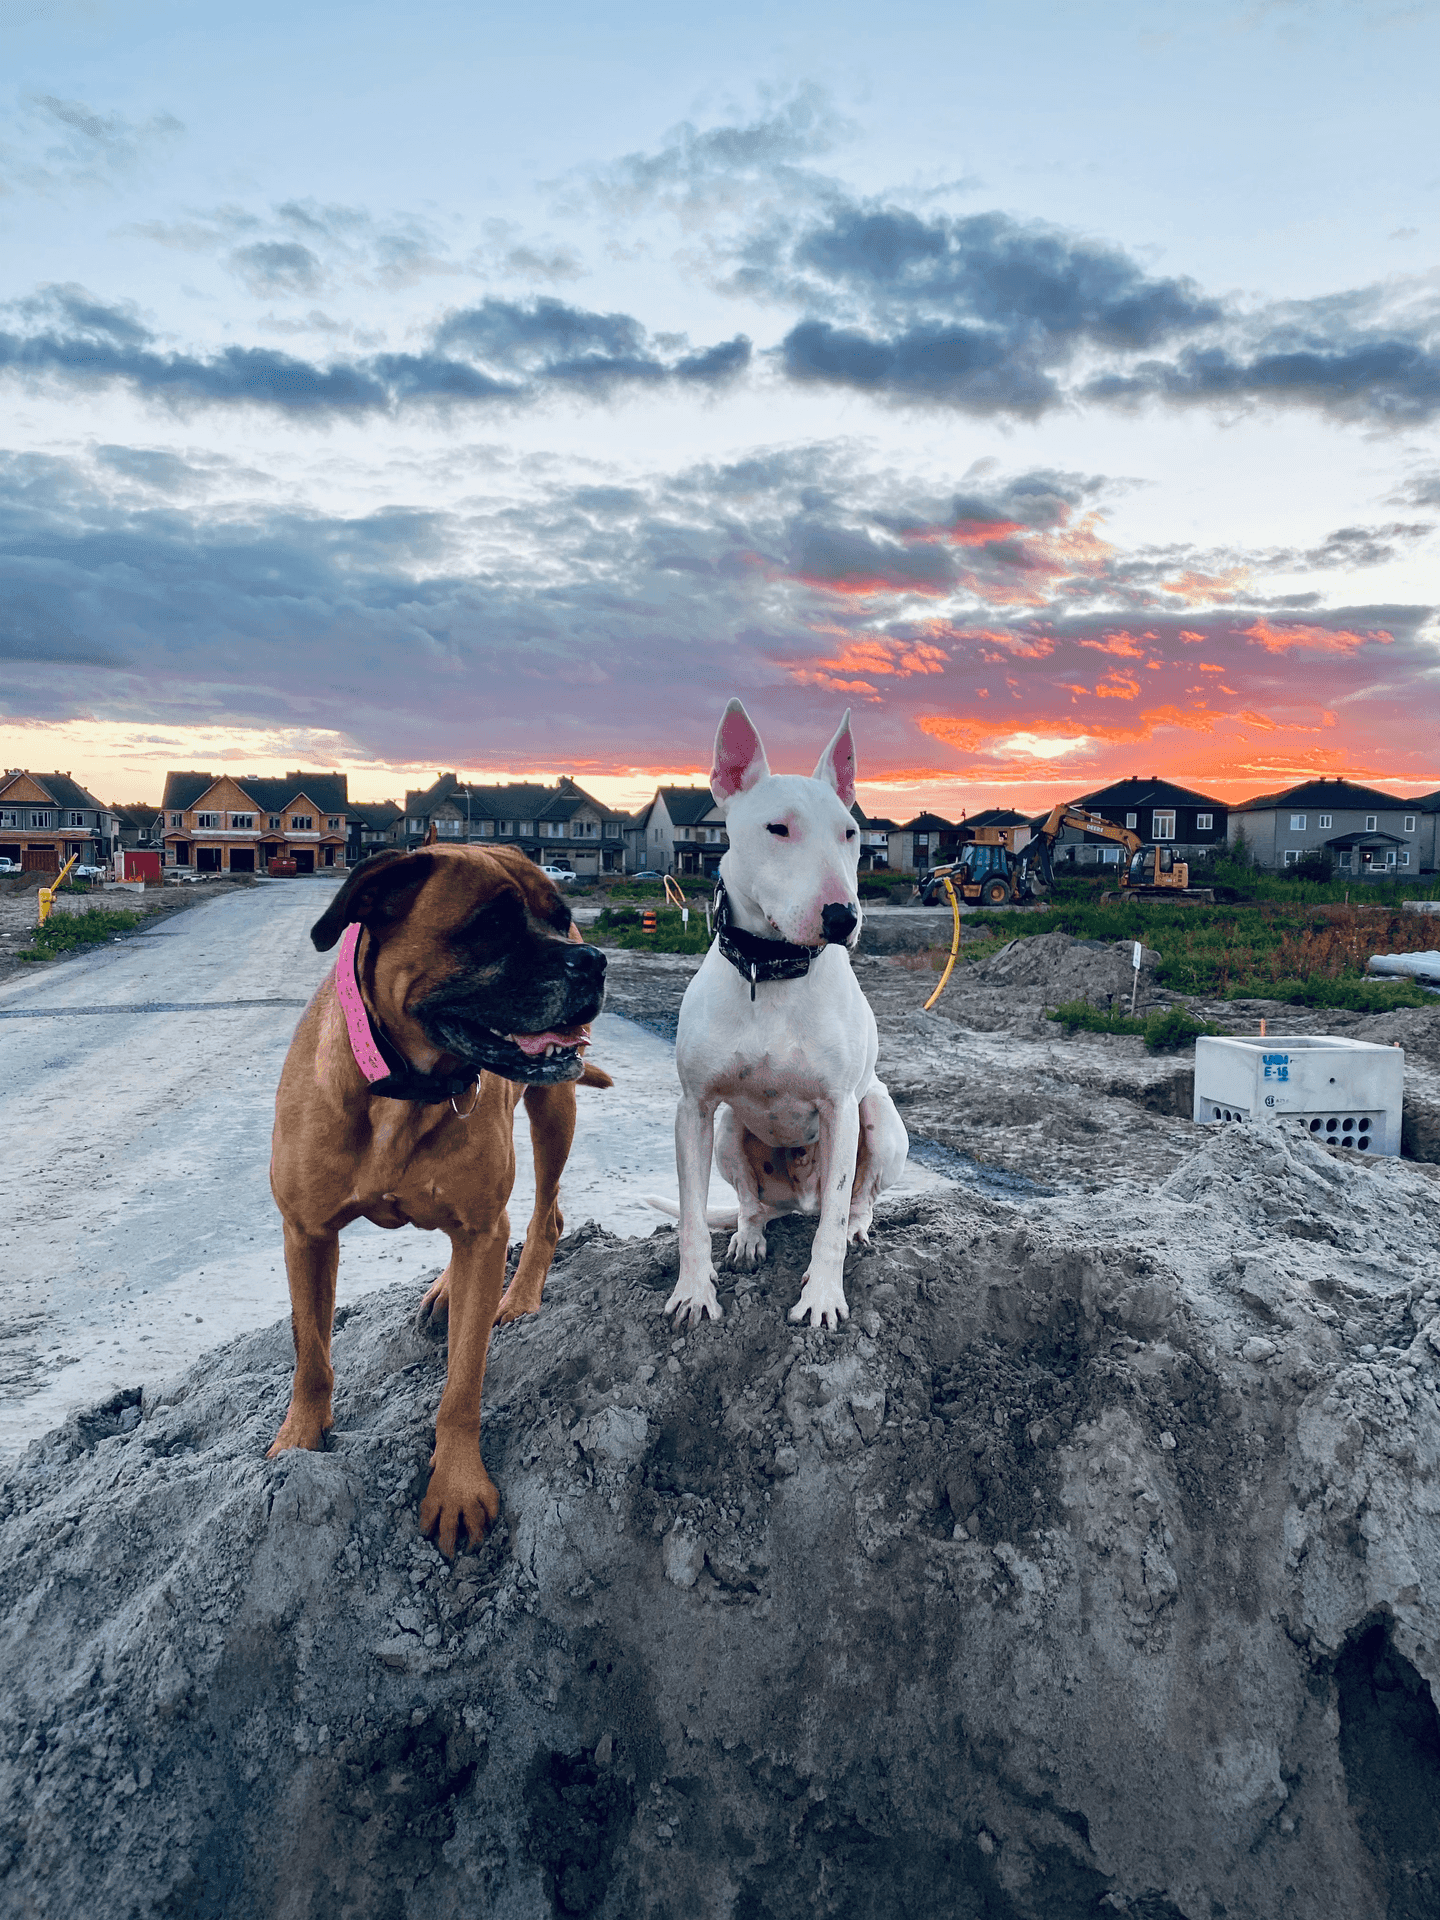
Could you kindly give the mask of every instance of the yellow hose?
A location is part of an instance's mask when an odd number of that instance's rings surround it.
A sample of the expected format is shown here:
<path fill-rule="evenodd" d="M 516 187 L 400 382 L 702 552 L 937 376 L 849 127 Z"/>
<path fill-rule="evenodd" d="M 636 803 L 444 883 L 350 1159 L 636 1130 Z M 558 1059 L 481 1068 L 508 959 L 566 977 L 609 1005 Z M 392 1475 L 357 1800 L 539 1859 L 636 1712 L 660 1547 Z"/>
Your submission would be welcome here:
<path fill-rule="evenodd" d="M 683 907 L 686 903 L 685 895 L 671 876 L 667 874 L 663 880 L 663 887 L 664 895 L 668 902 L 677 907 Z"/>
<path fill-rule="evenodd" d="M 941 881 L 952 908 L 954 930 L 951 950 L 939 983 L 930 997 L 924 1004 L 924 1010 L 929 1011 L 939 999 L 952 973 L 961 946 L 961 919 L 958 899 L 948 875 L 941 875 Z"/>

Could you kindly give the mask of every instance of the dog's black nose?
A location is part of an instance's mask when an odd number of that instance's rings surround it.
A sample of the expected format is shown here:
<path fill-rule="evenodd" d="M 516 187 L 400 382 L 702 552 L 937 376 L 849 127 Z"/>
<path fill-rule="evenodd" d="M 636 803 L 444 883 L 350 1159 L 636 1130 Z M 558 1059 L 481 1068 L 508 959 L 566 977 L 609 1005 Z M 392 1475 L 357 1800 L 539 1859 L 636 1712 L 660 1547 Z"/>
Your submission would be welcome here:
<path fill-rule="evenodd" d="M 827 904 L 822 911 L 823 936 L 826 943 L 843 944 L 849 940 L 857 925 L 856 911 L 847 905 L 837 904 Z"/>

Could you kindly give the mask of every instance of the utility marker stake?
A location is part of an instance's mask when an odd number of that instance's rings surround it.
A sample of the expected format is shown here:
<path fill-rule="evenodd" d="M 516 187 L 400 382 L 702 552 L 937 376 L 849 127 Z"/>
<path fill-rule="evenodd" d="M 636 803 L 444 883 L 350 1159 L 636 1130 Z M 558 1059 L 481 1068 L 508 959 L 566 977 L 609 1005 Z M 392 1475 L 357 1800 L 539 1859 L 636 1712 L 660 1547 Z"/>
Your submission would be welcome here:
<path fill-rule="evenodd" d="M 1134 979 L 1132 985 L 1131 1018 L 1135 1016 L 1138 991 L 1138 984 L 1142 961 L 1143 947 L 1141 942 L 1135 941 L 1132 948 L 1132 966 L 1134 973 Z"/>

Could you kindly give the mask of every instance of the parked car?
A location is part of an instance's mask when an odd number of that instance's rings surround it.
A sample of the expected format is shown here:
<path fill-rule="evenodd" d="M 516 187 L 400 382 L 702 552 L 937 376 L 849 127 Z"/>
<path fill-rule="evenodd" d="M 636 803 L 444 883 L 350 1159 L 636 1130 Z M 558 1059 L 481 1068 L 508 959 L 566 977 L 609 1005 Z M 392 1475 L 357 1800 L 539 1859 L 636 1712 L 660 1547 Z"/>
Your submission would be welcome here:
<path fill-rule="evenodd" d="M 0 873 L 8 873 L 21 871 L 20 865 L 9 858 L 0 858 Z"/>
<path fill-rule="evenodd" d="M 557 884 L 567 882 L 574 881 L 577 877 L 573 870 L 553 865 L 543 864 L 540 869 L 543 874 Z"/>
<path fill-rule="evenodd" d="M 665 877 L 660 871 L 647 869 L 628 876 L 630 880 L 645 881 L 662 881 Z"/>

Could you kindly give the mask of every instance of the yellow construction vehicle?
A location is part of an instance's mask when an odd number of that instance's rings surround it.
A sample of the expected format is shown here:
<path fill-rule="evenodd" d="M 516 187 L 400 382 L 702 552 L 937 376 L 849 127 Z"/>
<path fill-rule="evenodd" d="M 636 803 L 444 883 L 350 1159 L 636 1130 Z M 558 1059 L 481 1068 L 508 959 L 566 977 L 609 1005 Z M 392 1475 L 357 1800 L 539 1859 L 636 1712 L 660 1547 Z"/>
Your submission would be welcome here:
<path fill-rule="evenodd" d="M 963 830 L 967 842 L 953 861 L 926 871 L 921 877 L 918 888 L 922 905 L 938 904 L 947 880 L 958 898 L 966 904 L 994 907 L 1023 904 L 1040 898 L 1049 884 L 1028 856 L 1028 848 L 1016 849 L 1016 835 L 1029 833 L 1029 828 L 987 826 Z"/>
<path fill-rule="evenodd" d="M 50 885 L 42 886 L 38 889 L 38 924 L 42 926 L 48 921 L 53 908 L 55 895 L 71 870 L 77 863 L 79 855 L 72 855 Z"/>
<path fill-rule="evenodd" d="M 1068 827 L 1117 843 L 1129 857 L 1120 874 L 1121 897 L 1137 899 L 1150 898 L 1196 904 L 1215 904 L 1214 889 L 1190 888 L 1188 863 L 1176 857 L 1170 847 L 1142 841 L 1138 833 L 1085 810 L 1058 802 L 1024 849 L 1024 858 L 1035 860 L 1047 884 L 1053 884 L 1052 850 L 1062 828 Z M 1110 892 L 1101 896 L 1102 904 L 1115 897 Z"/>

